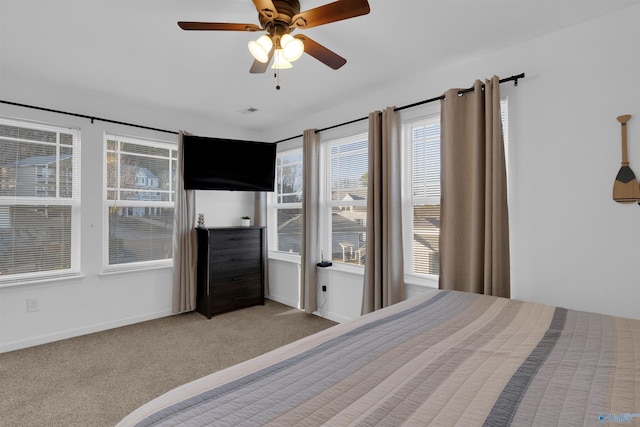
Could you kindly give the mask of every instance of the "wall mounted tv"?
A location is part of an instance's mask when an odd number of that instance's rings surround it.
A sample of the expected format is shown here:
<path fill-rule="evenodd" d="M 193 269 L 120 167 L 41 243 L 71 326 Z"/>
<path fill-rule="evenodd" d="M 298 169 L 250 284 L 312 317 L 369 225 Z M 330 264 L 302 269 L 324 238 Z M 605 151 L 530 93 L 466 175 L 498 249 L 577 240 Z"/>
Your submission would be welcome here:
<path fill-rule="evenodd" d="M 183 135 L 184 189 L 219 190 L 248 191 L 274 191 L 275 172 L 276 144 L 262 142 Z"/>

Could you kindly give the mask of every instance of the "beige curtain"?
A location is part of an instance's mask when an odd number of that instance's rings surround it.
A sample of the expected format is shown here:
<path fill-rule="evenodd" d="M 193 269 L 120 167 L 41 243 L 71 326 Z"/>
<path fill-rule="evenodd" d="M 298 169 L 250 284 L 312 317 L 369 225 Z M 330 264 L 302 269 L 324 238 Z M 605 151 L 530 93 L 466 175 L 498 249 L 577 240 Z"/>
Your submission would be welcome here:
<path fill-rule="evenodd" d="M 303 132 L 303 162 L 304 166 L 303 183 L 303 198 L 302 211 L 303 221 L 301 267 L 301 300 L 302 308 L 308 313 L 312 313 L 317 310 L 317 279 L 316 264 L 320 258 L 318 254 L 319 238 L 318 234 L 319 228 L 319 184 L 320 139 L 314 128 Z"/>
<path fill-rule="evenodd" d="M 393 107 L 388 107 L 382 113 L 374 112 L 369 115 L 369 155 L 366 246 L 362 315 L 404 300 L 404 280 L 403 257 L 401 197 L 402 185 L 401 181 L 402 159 L 401 136 L 399 119 Z"/>
<path fill-rule="evenodd" d="M 447 91 L 441 106 L 441 190 L 440 268 L 439 287 L 443 289 L 457 290 L 504 297 L 510 297 L 510 274 L 507 193 L 506 172 L 500 106 L 499 80 L 495 75 L 491 80 L 475 82 L 473 91 L 458 95 L 458 88 Z"/>
<path fill-rule="evenodd" d="M 183 185 L 183 173 L 184 169 L 182 153 L 183 149 L 183 137 L 186 133 L 180 131 L 178 145 L 178 168 L 176 180 L 174 216 L 173 249 L 173 290 L 172 309 L 173 313 L 181 313 L 195 310 L 196 304 L 196 268 L 197 260 L 195 226 L 195 190 L 184 190 Z"/>
<path fill-rule="evenodd" d="M 254 226 L 267 227 L 267 192 L 255 192 L 254 201 Z M 264 288 L 265 296 L 269 295 L 269 281 L 268 258 L 268 233 L 265 233 L 265 238 L 264 247 L 267 248 L 267 256 L 265 257 L 264 272 Z"/>

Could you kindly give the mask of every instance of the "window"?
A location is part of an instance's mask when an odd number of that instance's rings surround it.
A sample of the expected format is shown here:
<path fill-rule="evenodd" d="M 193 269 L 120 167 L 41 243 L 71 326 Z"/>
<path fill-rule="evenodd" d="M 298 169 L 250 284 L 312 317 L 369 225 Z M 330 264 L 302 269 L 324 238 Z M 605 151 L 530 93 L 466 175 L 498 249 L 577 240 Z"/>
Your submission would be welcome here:
<path fill-rule="evenodd" d="M 79 181 L 80 135 L 78 130 L 48 125 L 0 118 L 0 285 L 35 280 L 80 274 L 80 190 Z"/>
<path fill-rule="evenodd" d="M 156 141 L 119 136 L 105 135 L 105 168 L 106 172 L 105 191 L 105 210 L 106 236 L 105 265 L 107 269 L 147 267 L 157 265 L 171 265 L 172 259 L 173 219 L 177 164 L 177 145 Z"/>
<path fill-rule="evenodd" d="M 440 115 L 435 105 L 430 111 L 431 115 L 425 116 L 425 110 L 403 117 L 403 143 L 407 160 L 403 168 L 403 218 L 405 273 L 429 281 L 439 274 L 440 199 L 441 195 L 440 178 L 441 173 L 440 156 Z M 368 158 L 368 133 L 360 133 L 354 136 L 323 141 L 321 160 L 321 200 L 318 201 L 323 214 L 320 220 L 321 245 L 324 250 L 323 259 L 330 258 L 335 263 L 363 266 L 367 253 L 366 236 L 367 214 Z M 277 251 L 300 254 L 301 250 L 302 220 L 302 148 L 278 154 L 275 202 L 277 222 Z M 508 104 L 505 98 L 501 104 L 505 153 L 508 158 Z"/>
<path fill-rule="evenodd" d="M 276 161 L 276 172 L 275 203 L 277 238 L 276 247 L 278 251 L 299 254 L 302 250 L 302 201 L 303 179 L 303 156 L 301 148 L 277 154 Z"/>
<path fill-rule="evenodd" d="M 410 248 L 406 248 L 411 255 L 405 257 L 407 273 L 422 275 L 439 275 L 440 193 L 440 114 L 435 114 L 431 116 L 404 123 L 406 149 L 410 150 L 411 165 L 410 182 L 411 208 L 412 208 L 410 224 L 412 232 L 411 244 Z M 501 110 L 503 126 L 503 135 L 506 154 L 508 146 L 508 105 L 505 98 L 501 103 Z"/>
<path fill-rule="evenodd" d="M 439 240 L 440 216 L 440 115 L 410 123 L 405 126 L 407 139 L 410 144 L 412 162 L 411 167 L 412 225 L 413 232 L 412 245 L 412 267 L 410 271 L 419 274 L 439 274 Z"/>
<path fill-rule="evenodd" d="M 368 172 L 368 139 L 366 134 L 361 134 L 353 137 L 329 143 L 327 147 L 329 200 L 327 201 L 331 238 L 332 261 L 358 265 L 363 265 L 366 254 L 366 235 Z"/>

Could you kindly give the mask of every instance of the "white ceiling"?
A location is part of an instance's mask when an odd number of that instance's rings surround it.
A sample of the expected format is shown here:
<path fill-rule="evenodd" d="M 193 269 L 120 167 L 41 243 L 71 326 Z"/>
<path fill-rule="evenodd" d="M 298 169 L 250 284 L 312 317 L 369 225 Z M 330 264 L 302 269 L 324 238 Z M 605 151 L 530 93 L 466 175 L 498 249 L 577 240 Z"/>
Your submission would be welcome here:
<path fill-rule="evenodd" d="M 498 50 L 638 3 L 631 0 L 370 0 L 371 14 L 304 30 L 304 34 L 347 59 L 347 65 L 334 71 L 307 54 L 280 74 L 281 91 L 275 91 L 276 81 L 271 70 L 263 74 L 249 74 L 253 59 L 247 49 L 247 42 L 258 37 L 259 33 L 182 31 L 176 21 L 203 21 L 259 24 L 252 0 L 0 0 L 0 73 L 38 82 L 111 96 L 131 104 L 166 107 L 208 117 L 251 131 L 272 128 L 280 123 L 356 96 L 435 63 L 441 64 L 471 55 Z M 325 0 L 301 0 L 301 9 L 306 10 L 329 3 Z M 258 112 L 248 115 L 242 112 L 255 107 Z"/>

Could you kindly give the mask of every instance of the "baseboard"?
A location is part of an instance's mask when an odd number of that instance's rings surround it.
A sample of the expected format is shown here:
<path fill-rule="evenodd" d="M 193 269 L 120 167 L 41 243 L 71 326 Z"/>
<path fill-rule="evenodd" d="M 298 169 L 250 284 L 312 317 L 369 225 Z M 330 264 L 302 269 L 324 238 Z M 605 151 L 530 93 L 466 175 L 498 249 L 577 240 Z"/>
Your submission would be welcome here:
<path fill-rule="evenodd" d="M 295 308 L 299 308 L 298 301 L 297 301 L 276 295 L 271 294 L 266 297 L 266 298 L 285 305 Z"/>
<path fill-rule="evenodd" d="M 319 311 L 314 311 L 313 314 L 326 319 L 339 323 L 344 323 L 352 319 L 333 313 L 322 313 Z"/>
<path fill-rule="evenodd" d="M 169 316 L 173 314 L 169 309 L 157 312 L 106 322 L 63 331 L 37 337 L 0 344 L 0 353 L 18 350 L 30 347 L 49 343 L 66 339 L 103 331 L 137 323 L 156 319 Z"/>

